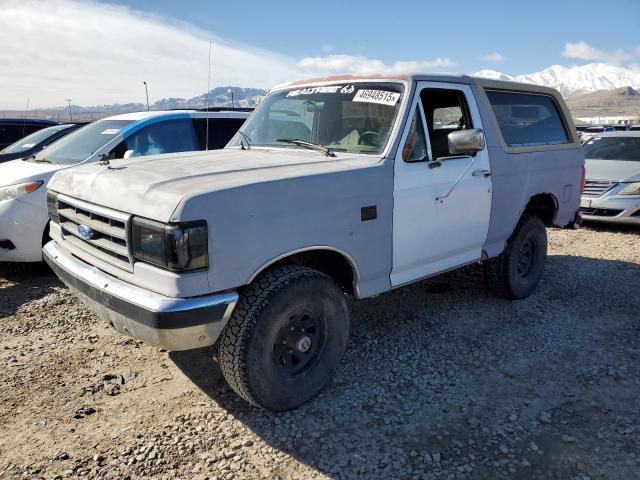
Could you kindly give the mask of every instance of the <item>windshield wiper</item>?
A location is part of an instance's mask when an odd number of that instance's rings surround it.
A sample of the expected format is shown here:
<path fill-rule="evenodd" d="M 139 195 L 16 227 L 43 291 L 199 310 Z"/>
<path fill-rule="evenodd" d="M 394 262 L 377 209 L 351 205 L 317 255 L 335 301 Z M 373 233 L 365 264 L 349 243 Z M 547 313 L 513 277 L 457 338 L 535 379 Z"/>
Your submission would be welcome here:
<path fill-rule="evenodd" d="M 313 143 L 298 139 L 285 138 L 276 139 L 276 142 L 283 143 L 292 144 L 297 146 L 301 146 L 306 148 L 318 151 L 325 154 L 327 156 L 332 157 L 336 157 L 335 153 L 328 148 L 321 145 Z"/>
<path fill-rule="evenodd" d="M 239 143 L 241 143 L 241 147 L 242 149 L 250 149 L 251 147 L 251 140 L 249 136 L 241 130 L 238 130 L 238 132 L 244 139 L 247 143 L 247 147 L 245 148 L 245 147 L 242 141 Z"/>
<path fill-rule="evenodd" d="M 43 158 L 39 159 L 35 159 L 35 155 L 34 157 L 34 162 L 39 163 L 48 163 L 53 164 L 55 163 L 47 159 Z"/>
<path fill-rule="evenodd" d="M 28 161 L 33 160 L 37 157 L 36 156 L 35 154 L 32 154 L 22 158 L 23 161 Z"/>

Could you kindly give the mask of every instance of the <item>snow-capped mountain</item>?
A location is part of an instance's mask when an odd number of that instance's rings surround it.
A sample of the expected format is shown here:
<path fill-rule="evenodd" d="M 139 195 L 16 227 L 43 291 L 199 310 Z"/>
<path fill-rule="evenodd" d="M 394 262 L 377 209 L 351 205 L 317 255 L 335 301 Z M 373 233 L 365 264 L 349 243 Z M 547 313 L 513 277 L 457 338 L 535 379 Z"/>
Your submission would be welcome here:
<path fill-rule="evenodd" d="M 554 65 L 539 72 L 520 75 L 511 75 L 492 70 L 482 70 L 474 74 L 475 76 L 503 80 L 509 80 L 549 86 L 557 89 L 565 98 L 572 95 L 588 93 L 601 90 L 609 90 L 629 86 L 635 89 L 640 88 L 640 69 L 634 69 L 598 63 L 593 63 L 588 65 L 568 67 Z"/>

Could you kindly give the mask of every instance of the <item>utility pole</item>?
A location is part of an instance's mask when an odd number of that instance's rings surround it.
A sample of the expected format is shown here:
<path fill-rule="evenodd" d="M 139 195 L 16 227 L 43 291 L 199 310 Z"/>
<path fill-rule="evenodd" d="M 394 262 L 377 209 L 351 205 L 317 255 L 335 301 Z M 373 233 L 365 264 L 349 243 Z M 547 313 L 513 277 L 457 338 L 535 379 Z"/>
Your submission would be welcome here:
<path fill-rule="evenodd" d="M 68 106 L 69 112 L 70 122 L 74 121 L 72 120 L 71 103 L 72 100 L 70 99 L 66 99 L 67 103 L 68 101 Z"/>
<path fill-rule="evenodd" d="M 145 87 L 146 100 L 147 110 L 148 111 L 150 110 L 149 105 L 148 89 L 147 82 L 145 81 L 143 81 L 143 83 Z"/>
<path fill-rule="evenodd" d="M 229 89 L 228 92 L 230 93 L 231 97 L 232 108 L 235 108 L 234 99 L 234 94 L 232 89 Z"/>

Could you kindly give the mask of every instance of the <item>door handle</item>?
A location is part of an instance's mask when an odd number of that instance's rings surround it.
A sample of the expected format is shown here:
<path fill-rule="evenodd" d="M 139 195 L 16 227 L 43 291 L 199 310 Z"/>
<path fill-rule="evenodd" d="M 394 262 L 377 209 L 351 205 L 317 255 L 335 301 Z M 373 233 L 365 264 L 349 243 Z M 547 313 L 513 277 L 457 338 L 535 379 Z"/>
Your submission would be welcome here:
<path fill-rule="evenodd" d="M 477 170 L 473 172 L 472 171 L 472 176 L 477 177 L 479 176 L 484 177 L 490 177 L 491 175 L 491 171 L 487 170 Z"/>

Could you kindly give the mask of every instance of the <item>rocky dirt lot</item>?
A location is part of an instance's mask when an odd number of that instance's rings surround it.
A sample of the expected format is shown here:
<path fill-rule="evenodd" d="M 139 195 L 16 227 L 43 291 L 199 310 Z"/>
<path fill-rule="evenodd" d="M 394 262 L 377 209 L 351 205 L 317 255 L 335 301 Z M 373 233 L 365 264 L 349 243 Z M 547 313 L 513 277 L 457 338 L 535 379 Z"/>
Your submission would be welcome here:
<path fill-rule="evenodd" d="M 640 229 L 589 226 L 578 231 L 550 230 L 550 254 L 546 276 L 534 297 L 513 303 L 490 296 L 485 289 L 480 268 L 474 267 L 352 304 L 352 337 L 339 375 L 315 401 L 293 412 L 274 414 L 257 410 L 238 399 L 223 381 L 211 349 L 169 354 L 117 334 L 80 304 L 45 267 L 0 264 L 0 478 L 232 478 L 305 479 L 309 478 L 488 479 L 640 479 Z"/>

